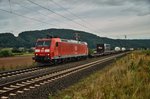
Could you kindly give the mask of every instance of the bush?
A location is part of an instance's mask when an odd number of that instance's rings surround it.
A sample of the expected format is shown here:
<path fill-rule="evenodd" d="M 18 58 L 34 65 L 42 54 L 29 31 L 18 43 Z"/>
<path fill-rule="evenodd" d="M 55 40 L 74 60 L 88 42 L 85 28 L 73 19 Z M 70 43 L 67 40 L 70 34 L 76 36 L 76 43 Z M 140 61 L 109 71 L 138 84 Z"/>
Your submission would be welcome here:
<path fill-rule="evenodd" d="M 150 50 L 143 50 L 142 52 L 147 55 L 150 55 Z"/>
<path fill-rule="evenodd" d="M 29 54 L 30 53 L 33 53 L 35 51 L 32 49 L 28 49 Z"/>
<path fill-rule="evenodd" d="M 0 57 L 4 57 L 13 56 L 12 52 L 11 52 L 7 50 L 4 50 L 0 51 Z"/>
<path fill-rule="evenodd" d="M 15 48 L 13 48 L 12 51 L 12 53 L 21 53 L 21 51 L 19 49 Z"/>
<path fill-rule="evenodd" d="M 88 51 L 89 55 L 94 54 L 94 50 L 93 49 L 89 49 L 89 53 Z"/>

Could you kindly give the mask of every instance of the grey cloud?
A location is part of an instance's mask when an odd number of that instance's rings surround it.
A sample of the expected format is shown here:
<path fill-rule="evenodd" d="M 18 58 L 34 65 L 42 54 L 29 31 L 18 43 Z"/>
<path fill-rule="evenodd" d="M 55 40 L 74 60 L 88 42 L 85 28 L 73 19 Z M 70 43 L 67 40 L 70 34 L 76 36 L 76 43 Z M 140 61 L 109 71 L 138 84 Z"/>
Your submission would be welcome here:
<path fill-rule="evenodd" d="M 53 0 L 64 7 L 64 9 L 61 8 L 48 0 L 30 0 L 36 2 L 66 17 L 70 18 L 74 21 L 78 22 L 81 24 L 89 26 L 88 25 L 88 24 L 83 22 L 73 15 L 67 12 L 68 11 L 69 11 L 73 13 L 77 16 L 86 21 L 99 27 L 100 26 L 105 27 L 101 29 L 105 31 L 110 30 L 111 33 L 112 32 L 120 32 L 124 30 L 122 29 L 126 29 L 127 31 L 131 31 L 130 27 L 135 28 L 135 32 L 138 27 L 139 28 L 138 32 L 141 29 L 150 31 L 147 27 L 150 24 L 142 21 L 138 23 L 141 24 L 142 22 L 143 29 L 140 25 L 136 26 L 137 22 L 136 20 L 133 25 L 132 21 L 128 24 L 124 24 L 129 19 L 135 17 L 135 19 L 138 15 L 139 19 L 139 20 L 150 16 L 145 16 L 150 14 L 150 0 Z M 33 18 L 46 22 L 58 25 L 62 28 L 67 28 L 80 29 L 84 31 L 89 31 L 78 25 L 72 22 L 67 20 L 60 16 L 54 14 L 40 7 L 33 4 L 32 4 L 26 0 L 22 1 L 23 0 L 11 0 L 11 2 L 12 10 L 17 13 Z M 0 11 L 0 27 L 2 27 L 5 23 L 6 27 L 1 28 L 0 32 L 11 29 L 15 32 L 17 33 L 21 31 L 27 30 L 34 29 L 50 28 L 51 26 L 26 19 L 22 18 L 21 17 L 5 13 Z M 8 0 L 0 0 L 0 8 L 10 11 L 10 8 Z M 14 2 L 18 2 L 20 5 L 13 3 Z M 95 28 L 91 27 L 95 30 L 99 30 L 98 29 L 94 27 Z M 117 27 L 122 26 L 121 29 L 117 28 Z M 107 21 L 112 20 L 110 23 Z M 41 15 L 42 12 L 45 15 Z M 109 27 L 112 27 L 112 29 L 109 29 Z M 17 26 L 22 26 L 18 28 L 17 27 Z M 128 25 L 131 24 L 131 26 Z M 24 6 L 26 7 L 21 7 Z M 147 18 L 146 21 L 148 20 Z M 73 28 L 76 27 L 78 28 Z"/>
<path fill-rule="evenodd" d="M 135 3 L 133 4 L 142 3 L 146 3 L 144 4 L 150 3 L 150 0 L 94 0 L 96 1 L 91 0 L 88 2 L 92 2 L 99 5 L 109 5 L 110 7 L 110 5 L 114 6 L 117 5 L 115 6 L 124 5 L 128 3 Z"/>
<path fill-rule="evenodd" d="M 150 3 L 150 0 L 128 0 L 128 2 L 131 2 L 136 4 L 139 3 L 146 3 L 146 4 Z"/>
<path fill-rule="evenodd" d="M 98 5 L 105 5 L 118 6 L 122 5 L 126 3 L 126 0 L 97 0 L 94 2 L 92 2 Z"/>
<path fill-rule="evenodd" d="M 127 0 L 81 0 L 76 3 L 77 4 L 83 3 L 91 5 L 92 4 L 99 6 L 99 5 L 103 5 L 114 6 L 118 6 L 123 5 L 127 2 L 129 1 Z M 65 1 L 71 4 L 73 4 L 75 3 L 71 1 L 73 0 L 67 0 Z"/>
<path fill-rule="evenodd" d="M 85 4 L 92 5 L 93 4 L 98 6 L 102 5 L 113 6 L 120 6 L 124 5 L 128 3 L 138 4 L 145 3 L 147 5 L 149 5 L 150 4 L 150 0 L 81 0 L 77 2 L 73 2 L 72 0 L 64 0 L 66 1 L 62 0 L 59 0 L 59 2 L 64 1 L 62 2 L 66 2 L 62 4 L 68 3 L 67 4 L 69 3 L 70 5 L 74 5 L 78 4 L 76 5 L 81 4 Z"/>
<path fill-rule="evenodd" d="M 130 14 L 134 14 L 139 16 L 143 16 L 148 15 L 150 14 L 150 5 L 148 4 L 138 4 L 140 5 L 129 6 L 129 7 L 122 10 L 120 11 Z"/>
<path fill-rule="evenodd" d="M 141 16 L 150 15 L 150 12 L 141 12 L 137 15 Z"/>

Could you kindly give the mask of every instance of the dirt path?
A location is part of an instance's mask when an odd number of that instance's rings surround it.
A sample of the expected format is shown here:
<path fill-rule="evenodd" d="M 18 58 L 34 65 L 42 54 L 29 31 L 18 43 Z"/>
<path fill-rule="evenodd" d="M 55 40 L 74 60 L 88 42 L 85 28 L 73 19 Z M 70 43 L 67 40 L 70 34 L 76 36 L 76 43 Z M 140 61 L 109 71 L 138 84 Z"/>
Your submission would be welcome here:
<path fill-rule="evenodd" d="M 32 56 L 16 56 L 14 57 L 10 57 L 0 58 L 0 66 L 21 66 L 24 65 L 22 66 L 28 65 L 32 65 L 34 61 L 32 60 Z"/>

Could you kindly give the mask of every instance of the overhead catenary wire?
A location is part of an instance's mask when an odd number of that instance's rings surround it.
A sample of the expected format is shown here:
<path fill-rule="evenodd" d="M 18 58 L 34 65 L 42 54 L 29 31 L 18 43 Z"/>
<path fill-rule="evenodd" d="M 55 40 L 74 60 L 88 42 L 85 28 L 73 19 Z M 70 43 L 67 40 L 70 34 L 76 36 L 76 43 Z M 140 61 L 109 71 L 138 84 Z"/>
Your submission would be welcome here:
<path fill-rule="evenodd" d="M 51 2 L 64 10 L 69 13 L 83 22 L 89 25 L 90 26 L 92 26 L 90 27 L 85 26 L 88 28 L 90 28 L 90 31 L 92 29 L 93 30 L 91 27 L 94 27 L 95 28 L 96 26 L 86 21 L 80 17 L 75 14 L 71 11 L 65 8 L 61 5 L 55 1 L 53 0 L 48 0 Z M 104 32 L 106 31 L 101 30 L 103 29 L 98 28 L 99 31 Z M 95 30 L 93 31 L 97 32 Z"/>
<path fill-rule="evenodd" d="M 15 12 L 2 9 L 0 9 L 0 11 L 6 12 L 11 14 L 16 15 L 27 19 L 31 19 L 30 20 L 42 23 L 49 25 L 56 26 L 56 25 L 45 22 L 42 21 L 37 19 L 25 16 L 21 14 L 19 14 Z"/>
<path fill-rule="evenodd" d="M 86 22 L 86 21 L 82 19 L 78 16 L 70 11 L 71 10 L 66 10 L 66 8 L 64 8 L 64 7 L 53 0 L 48 0 L 61 8 L 75 17 L 82 21 Z"/>
<path fill-rule="evenodd" d="M 62 15 L 52 10 L 49 12 L 55 13 L 55 14 L 60 16 L 64 18 L 77 24 L 81 26 L 90 30 L 89 27 L 85 26 L 82 24 L 77 22 L 72 19 Z M 47 22 L 44 22 L 38 19 L 25 16 L 24 16 L 21 14 L 15 13 L 13 10 L 13 14 L 18 14 L 18 16 L 23 16 L 21 17 L 27 18 L 32 20 L 32 18 L 35 22 L 36 21 L 48 24 Z M 49 11 L 50 9 L 47 8 L 42 6 L 42 5 L 36 3 L 30 0 L 26 0 L 33 4 L 37 5 Z M 22 4 L 17 3 L 18 5 L 24 8 L 31 10 L 34 10 L 32 9 L 31 9 L 25 6 L 20 5 Z M 82 19 L 73 13 L 69 11 L 69 13 L 81 20 L 82 20 Z M 11 9 L 10 8 L 10 13 L 12 13 L 11 3 L 10 0 L 9 0 L 9 4 Z M 47 16 L 43 14 L 43 13 L 36 11 L 37 12 L 44 16 Z M 62 6 L 64 10 L 65 8 L 63 6 L 59 5 L 62 9 Z M 57 25 L 52 24 L 55 26 Z M 7 12 L 6 9 L 5 11 Z M 13 2 L 13 1 L 12 0 L 12 2 Z M 58 21 L 58 20 L 57 19 L 57 21 Z M 83 21 L 84 21 L 84 20 L 83 19 Z M 93 30 L 92 29 L 92 31 L 93 31 Z"/>
<path fill-rule="evenodd" d="M 83 22 L 88 24 L 92 26 L 92 25 L 88 23 L 84 20 L 75 14 L 70 11 L 71 10 L 66 10 L 66 8 L 64 8 L 64 7 L 53 0 L 48 0 L 51 2 L 64 10 L 69 13 Z M 86 27 L 87 27 L 87 26 L 86 25 Z M 89 27 L 88 26 L 88 28 L 89 28 Z"/>
<path fill-rule="evenodd" d="M 30 0 L 26 0 L 38 6 L 51 12 L 55 14 L 64 18 L 77 24 L 81 26 L 84 26 L 74 21 L 70 18 L 67 17 L 55 12 L 55 11 L 52 10 L 41 5 Z"/>
<path fill-rule="evenodd" d="M 42 21 L 39 19 L 26 16 L 22 14 L 16 13 L 16 12 L 12 10 L 11 4 L 13 1 L 10 2 L 10 0 L 9 1 L 10 9 L 10 11 L 2 9 L 0 9 L 1 11 L 5 11 L 5 12 L 13 14 L 21 17 L 35 21 L 42 23 L 51 25 L 55 26 L 57 25 L 52 24 Z M 71 18 L 69 18 L 52 10 L 41 5 L 30 0 L 26 0 L 29 1 L 31 3 L 41 7 L 51 12 L 56 14 L 57 15 L 62 17 L 68 20 L 81 26 L 82 27 L 83 27 L 90 30 L 91 31 L 89 28 L 89 27 L 86 26 L 78 22 L 77 22 Z M 66 11 L 68 12 L 77 18 L 83 21 L 85 21 L 81 19 L 81 18 L 70 11 Z M 16 3 L 22 7 L 26 8 L 27 9 L 31 10 L 31 9 L 25 6 L 23 6 L 18 3 Z M 42 15 L 45 16 L 46 16 L 46 15 L 40 12 L 36 11 L 37 12 Z M 59 4 L 59 7 L 64 8 L 62 9 L 66 10 L 64 7 Z"/>
<path fill-rule="evenodd" d="M 19 5 L 21 7 L 26 9 L 30 11 L 36 12 L 38 14 L 43 16 L 44 17 L 46 17 L 52 20 L 60 23 L 60 22 L 63 23 L 64 23 L 70 26 L 72 24 L 66 23 L 63 21 L 61 21 L 52 17 L 51 17 L 48 15 L 38 11 L 30 8 L 17 2 L 12 1 L 12 3 Z M 60 27 L 58 23 L 57 25 L 59 27 Z M 73 26 L 74 28 L 76 27 L 74 26 Z M 30 2 L 29 1 L 29 3 L 30 3 Z M 44 18 L 44 19 L 45 19 L 46 18 Z"/>
<path fill-rule="evenodd" d="M 84 26 L 84 25 L 77 22 L 72 19 L 65 16 L 54 11 L 50 9 L 39 4 L 30 0 L 26 0 L 42 8 L 55 14 L 64 18 L 65 19 L 77 24 L 80 26 L 90 30 L 91 31 L 89 28 L 90 27 Z"/>
<path fill-rule="evenodd" d="M 150 35 L 150 33 L 146 32 L 148 33 L 144 33 L 140 32 L 142 33 L 132 33 L 128 34 L 130 33 L 122 34 L 107 34 L 110 36 L 121 36 L 125 37 L 126 34 L 126 36 L 131 35 L 141 35 L 145 34 Z"/>
<path fill-rule="evenodd" d="M 10 12 L 12 12 L 11 1 L 9 0 Z"/>
<path fill-rule="evenodd" d="M 51 17 L 41 12 L 37 11 L 25 6 L 20 4 L 20 3 L 12 1 L 12 3 L 19 5 L 19 6 L 31 11 L 33 11 L 43 16 L 44 17 L 46 17 L 52 19 Z M 54 18 L 55 21 L 60 22 L 59 20 L 55 20 Z"/>

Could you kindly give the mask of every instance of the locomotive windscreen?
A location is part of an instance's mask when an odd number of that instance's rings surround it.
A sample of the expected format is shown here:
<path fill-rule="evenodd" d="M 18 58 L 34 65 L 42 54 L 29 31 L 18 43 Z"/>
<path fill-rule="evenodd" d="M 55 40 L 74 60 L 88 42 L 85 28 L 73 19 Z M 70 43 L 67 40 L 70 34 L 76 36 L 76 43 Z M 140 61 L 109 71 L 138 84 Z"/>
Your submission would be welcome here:
<path fill-rule="evenodd" d="M 47 41 L 38 41 L 36 44 L 37 47 L 49 47 L 51 43 L 51 41 L 49 40 Z"/>

